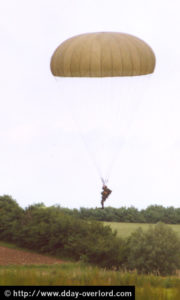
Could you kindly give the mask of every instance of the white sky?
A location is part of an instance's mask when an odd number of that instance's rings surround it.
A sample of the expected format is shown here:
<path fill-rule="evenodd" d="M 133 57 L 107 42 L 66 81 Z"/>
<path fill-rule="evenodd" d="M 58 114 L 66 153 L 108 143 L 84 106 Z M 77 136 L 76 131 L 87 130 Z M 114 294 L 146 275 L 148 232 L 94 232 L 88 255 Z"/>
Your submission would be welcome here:
<path fill-rule="evenodd" d="M 56 47 L 67 38 L 82 33 L 98 31 L 116 31 L 132 34 L 146 41 L 155 52 L 157 61 L 155 72 L 147 81 L 143 79 L 139 87 L 139 81 L 132 90 L 131 104 L 137 109 L 130 123 L 130 114 L 120 112 L 119 119 L 127 117 L 127 126 L 120 123 L 111 128 L 115 118 L 112 113 L 108 121 L 103 119 L 104 128 L 95 126 L 95 118 L 91 123 L 91 109 L 86 110 L 87 116 L 87 123 L 81 127 L 86 132 L 88 144 L 92 139 L 92 147 L 100 142 L 99 133 L 102 139 L 106 136 L 108 141 L 113 138 L 113 143 L 107 146 L 109 163 L 118 143 L 119 154 L 112 170 L 109 185 L 113 190 L 112 196 L 108 199 L 106 204 L 115 207 L 128 206 L 132 205 L 140 209 L 152 204 L 179 207 L 180 191 L 180 48 L 180 21 L 179 17 L 180 5 L 179 1 L 153 0 L 149 1 L 94 0 L 1 0 L 0 7 L 0 37 L 1 41 L 0 52 L 0 172 L 0 195 L 9 194 L 23 207 L 38 202 L 43 202 L 47 205 L 59 204 L 65 207 L 75 208 L 84 207 L 95 207 L 100 205 L 101 182 L 93 161 L 71 119 L 75 109 L 69 110 L 67 102 L 75 101 L 74 92 L 74 81 L 69 83 L 63 81 L 58 84 L 51 74 L 49 66 L 51 56 Z M 102 94 L 102 99 L 106 98 L 109 103 L 107 89 L 113 87 L 113 99 L 119 92 L 119 82 L 115 79 L 99 90 L 99 81 L 89 88 L 87 98 Z M 78 100 L 78 110 L 76 116 L 77 120 L 83 111 L 82 100 Z M 102 166 L 106 165 L 105 146 L 99 156 L 99 160 L 104 159 Z M 89 83 L 82 81 L 83 93 L 86 93 L 84 89 Z M 69 98 L 64 94 L 68 90 Z M 108 108 L 103 108 L 106 114 Z M 130 87 L 125 89 L 129 93 Z"/>

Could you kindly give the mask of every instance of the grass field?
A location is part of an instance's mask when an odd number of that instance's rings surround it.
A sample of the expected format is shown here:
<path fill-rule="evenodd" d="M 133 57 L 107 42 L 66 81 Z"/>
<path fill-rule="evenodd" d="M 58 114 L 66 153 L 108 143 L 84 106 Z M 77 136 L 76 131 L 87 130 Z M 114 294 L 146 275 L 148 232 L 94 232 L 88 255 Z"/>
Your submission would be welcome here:
<path fill-rule="evenodd" d="M 60 286 L 65 285 L 69 286 L 73 285 L 82 286 L 96 285 L 100 286 L 102 285 L 109 286 L 118 285 L 136 285 L 136 300 L 179 300 L 180 290 L 180 278 L 172 276 L 170 277 L 162 277 L 150 275 L 137 275 L 137 273 L 123 273 L 121 272 L 104 270 L 99 268 L 90 266 L 80 263 L 66 263 L 61 265 L 23 266 L 0 266 L 0 285 L 35 285 Z"/>
<path fill-rule="evenodd" d="M 148 226 L 154 226 L 153 224 L 141 223 L 127 223 L 109 222 L 102 222 L 106 225 L 109 225 L 113 230 L 117 230 L 117 235 L 123 237 L 123 238 L 128 236 L 134 231 L 138 228 L 140 227 L 144 230 L 146 230 L 150 227 Z M 178 235 L 180 238 L 180 224 L 176 225 L 168 224 L 168 226 L 172 228 Z"/>

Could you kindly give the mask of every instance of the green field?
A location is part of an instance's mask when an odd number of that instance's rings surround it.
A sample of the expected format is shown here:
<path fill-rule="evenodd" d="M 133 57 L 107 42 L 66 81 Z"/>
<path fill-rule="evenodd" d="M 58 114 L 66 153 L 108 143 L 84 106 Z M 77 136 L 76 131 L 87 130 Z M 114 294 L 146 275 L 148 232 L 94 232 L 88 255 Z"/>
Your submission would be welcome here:
<path fill-rule="evenodd" d="M 109 222 L 102 222 L 106 225 L 109 225 L 112 229 L 117 231 L 117 235 L 120 237 L 124 237 L 123 238 L 128 236 L 134 231 L 138 228 L 140 227 L 144 230 L 146 230 L 150 227 L 148 226 L 154 226 L 154 224 L 140 223 L 127 223 Z M 172 228 L 178 235 L 180 238 L 180 224 L 176 225 L 168 224 L 168 226 Z"/>
<path fill-rule="evenodd" d="M 150 275 L 137 275 L 137 273 L 125 273 L 114 271 L 110 271 L 90 266 L 80 263 L 65 263 L 60 265 L 42 266 L 0 266 L 0 285 L 43 285 L 52 286 L 56 285 L 58 286 L 65 285 L 69 286 L 74 285 L 83 286 L 94 285 L 102 285 L 109 286 L 118 285 L 116 286 L 125 285 L 136 285 L 136 300 L 179 300 L 180 290 L 180 278 L 172 276 L 170 277 L 162 277 Z"/>

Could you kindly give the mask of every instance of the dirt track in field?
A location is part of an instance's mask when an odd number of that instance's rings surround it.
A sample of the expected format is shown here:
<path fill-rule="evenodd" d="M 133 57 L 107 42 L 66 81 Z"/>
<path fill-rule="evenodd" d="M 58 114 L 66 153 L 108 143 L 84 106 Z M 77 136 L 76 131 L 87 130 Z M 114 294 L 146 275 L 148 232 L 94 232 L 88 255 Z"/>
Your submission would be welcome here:
<path fill-rule="evenodd" d="M 13 249 L 1 246 L 0 247 L 0 265 L 25 265 L 40 264 L 38 265 L 47 264 L 59 264 L 64 262 L 61 260 L 47 256 L 29 252 L 27 251 Z"/>

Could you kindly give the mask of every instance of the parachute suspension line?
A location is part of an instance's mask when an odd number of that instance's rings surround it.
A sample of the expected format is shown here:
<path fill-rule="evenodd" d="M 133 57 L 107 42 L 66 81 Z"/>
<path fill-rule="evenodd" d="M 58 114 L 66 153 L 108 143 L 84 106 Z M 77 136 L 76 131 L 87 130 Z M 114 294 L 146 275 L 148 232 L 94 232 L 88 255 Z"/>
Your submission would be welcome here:
<path fill-rule="evenodd" d="M 105 180 L 102 176 L 101 178 L 102 184 L 105 185 L 108 183 L 108 179 L 106 178 Z"/>
<path fill-rule="evenodd" d="M 88 145 L 88 144 L 82 132 L 81 131 L 80 126 L 77 120 L 74 116 L 72 111 L 71 110 L 70 103 L 71 102 L 67 101 L 68 110 L 70 113 L 72 119 L 74 123 L 80 137 L 83 142 L 83 143 L 90 158 L 98 174 L 99 178 L 102 178 L 102 174 L 99 166 L 98 165 L 98 164 L 93 154 L 93 153 Z"/>
<path fill-rule="evenodd" d="M 111 91 L 111 107 L 110 105 L 111 112 L 111 116 L 113 116 L 113 123 L 111 128 L 111 132 L 115 132 L 113 131 L 117 128 L 119 119 L 119 112 L 121 108 L 120 107 L 120 101 L 117 101 L 120 99 L 117 99 L 114 90 L 112 78 L 107 78 L 109 79 L 107 83 L 108 83 L 108 90 Z M 114 165 L 119 153 L 117 145 L 113 148 L 111 159 L 108 164 L 105 176 L 106 180 L 107 183 L 111 175 Z M 107 112 L 109 110 L 109 106 L 107 102 L 106 107 Z M 107 147 L 110 146 L 109 141 Z M 106 102 L 110 100 L 108 99 L 107 99 Z M 108 96 L 110 96 L 109 94 L 108 92 Z"/>
<path fill-rule="evenodd" d="M 118 139 L 116 130 L 117 130 L 119 122 L 119 112 L 122 110 L 121 105 L 121 101 L 118 100 L 124 95 L 121 91 L 121 88 L 119 92 L 117 93 L 121 93 L 118 99 L 115 90 L 114 92 L 113 79 L 111 78 L 106 78 L 106 84 L 105 88 L 107 93 L 105 94 L 108 95 L 103 98 L 103 111 L 106 117 L 107 123 L 108 121 L 108 117 L 110 116 L 112 117 L 113 115 L 113 118 L 110 123 L 108 123 L 107 134 L 107 138 L 104 142 L 104 145 L 102 145 L 102 150 L 104 149 L 108 151 L 108 150 L 111 146 L 110 135 L 114 134 L 115 131 L 115 135 L 113 138 L 116 144 L 117 139 Z M 111 159 L 108 159 L 108 162 L 106 170 L 104 170 L 103 177 L 103 181 L 102 179 L 103 184 L 107 184 L 109 180 L 114 166 L 117 159 L 120 154 L 119 147 L 119 143 L 114 145 L 110 152 L 111 152 Z M 109 100 L 109 98 L 111 96 L 111 106 Z M 112 139 L 112 143 L 113 145 L 113 141 Z M 110 93 L 111 90 L 111 94 Z"/>
<path fill-rule="evenodd" d="M 130 120 L 129 118 L 126 125 L 128 129 L 128 132 L 125 139 L 120 146 L 121 147 L 116 147 L 120 149 L 116 151 L 113 156 L 110 164 L 106 174 L 106 178 L 109 179 L 110 177 L 115 164 L 115 163 L 118 159 L 123 146 L 129 142 L 130 134 L 130 128 L 131 130 L 134 123 L 135 121 L 136 123 L 136 114 L 139 109 L 141 102 L 142 101 L 139 101 L 134 108 L 134 112 L 133 112 Z M 117 108 L 116 113 L 118 110 Z"/>
<path fill-rule="evenodd" d="M 79 134 L 82 140 L 89 155 L 89 156 L 93 163 L 95 168 L 96 169 L 98 174 L 101 179 L 102 177 L 101 171 L 95 158 L 93 154 L 93 153 L 88 146 L 87 142 L 86 141 L 86 140 L 81 132 L 77 123 L 74 119 L 73 117 L 73 119 L 77 126 Z"/>
<path fill-rule="evenodd" d="M 95 168 L 100 179 L 103 184 L 108 182 L 108 179 L 104 179 L 104 177 L 102 173 L 101 169 L 92 150 L 90 148 L 86 140 L 86 139 L 81 130 L 81 127 L 77 119 L 73 113 L 71 105 L 70 99 L 67 99 L 66 103 L 69 115 L 70 115 L 73 122 L 75 126 L 77 132 L 86 149 L 87 153 Z M 61 88 L 63 92 L 63 94 L 66 94 L 66 87 L 62 85 Z M 55 81 L 58 82 L 58 80 L 55 75 Z M 77 89 L 75 92 L 76 96 L 78 94 Z"/>
<path fill-rule="evenodd" d="M 109 163 L 109 167 L 106 174 L 106 179 L 107 177 L 106 181 L 108 182 L 109 179 L 113 170 L 115 163 L 120 155 L 120 151 L 117 151 L 117 153 L 114 153 L 114 155 L 112 159 L 110 165 Z"/>

